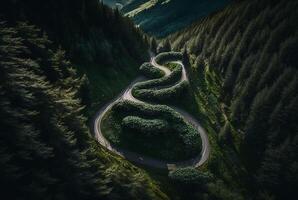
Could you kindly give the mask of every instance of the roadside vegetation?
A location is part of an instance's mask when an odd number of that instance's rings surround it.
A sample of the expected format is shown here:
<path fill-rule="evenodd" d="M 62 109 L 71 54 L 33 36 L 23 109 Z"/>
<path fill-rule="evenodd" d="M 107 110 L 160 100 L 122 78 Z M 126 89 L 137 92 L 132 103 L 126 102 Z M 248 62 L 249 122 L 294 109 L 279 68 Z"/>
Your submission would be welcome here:
<path fill-rule="evenodd" d="M 169 175 L 170 179 L 174 182 L 178 183 L 179 184 L 184 184 L 188 185 L 193 184 L 193 185 L 197 184 L 204 185 L 212 180 L 212 175 L 204 172 L 200 172 L 200 171 L 192 167 L 188 167 L 184 168 L 179 168 L 170 172 Z"/>
<path fill-rule="evenodd" d="M 139 69 L 142 74 L 148 78 L 152 79 L 159 78 L 163 77 L 165 74 L 162 70 L 159 69 L 154 67 L 151 63 L 147 62 L 143 63 Z"/>
<path fill-rule="evenodd" d="M 125 100 L 118 102 L 104 118 L 102 124 L 104 133 L 106 138 L 115 145 L 156 158 L 172 161 L 180 161 L 192 158 L 200 154 L 201 148 L 201 139 L 199 133 L 173 109 L 165 105 L 153 105 L 145 103 L 138 103 Z M 165 102 L 179 97 L 179 93 L 181 93 L 182 87 L 187 88 L 186 82 L 178 82 L 181 77 L 182 67 L 179 65 L 170 65 L 172 72 L 169 76 L 138 83 L 134 86 L 133 95 L 145 101 Z M 157 56 L 157 61 L 167 63 L 181 57 L 181 54 L 165 53 Z M 151 69 L 146 72 L 153 72 Z M 162 85 L 165 87 L 156 88 Z"/>
<path fill-rule="evenodd" d="M 182 74 L 182 69 L 181 65 L 174 63 L 172 64 L 164 64 L 172 70 L 171 74 L 162 78 L 158 79 L 155 79 L 139 83 L 136 84 L 132 91 L 132 94 L 139 99 L 147 101 L 155 102 L 159 103 L 163 102 L 165 103 L 170 100 L 179 98 L 183 93 L 187 89 L 188 85 L 187 81 L 183 81 L 179 82 L 181 78 Z"/>

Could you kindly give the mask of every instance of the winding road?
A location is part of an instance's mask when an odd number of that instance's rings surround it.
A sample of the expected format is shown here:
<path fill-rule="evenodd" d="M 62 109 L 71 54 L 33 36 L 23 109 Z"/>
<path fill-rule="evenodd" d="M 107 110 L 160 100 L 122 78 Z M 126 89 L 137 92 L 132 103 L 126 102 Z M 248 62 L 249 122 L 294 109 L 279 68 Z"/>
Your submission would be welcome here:
<path fill-rule="evenodd" d="M 101 128 L 101 123 L 104 116 L 113 106 L 116 103 L 121 100 L 127 100 L 132 101 L 138 103 L 147 103 L 135 98 L 132 94 L 132 89 L 136 83 L 146 80 L 144 77 L 139 77 L 132 82 L 121 94 L 107 104 L 98 112 L 94 123 L 94 127 L 95 137 L 100 144 L 109 150 L 130 161 L 143 165 L 156 168 L 167 169 L 174 169 L 180 167 L 187 167 L 191 166 L 194 167 L 198 167 L 205 163 L 209 157 L 210 151 L 210 147 L 208 137 L 205 131 L 194 117 L 179 108 L 170 106 L 174 110 L 182 115 L 186 121 L 193 125 L 194 128 L 199 132 L 202 142 L 202 149 L 197 156 L 191 159 L 183 161 L 173 162 L 162 160 L 157 159 L 140 154 L 124 149 L 119 148 L 111 144 L 103 135 Z M 165 76 L 170 76 L 171 72 L 167 67 L 157 64 L 155 57 L 151 57 L 151 64 L 155 67 L 165 72 Z M 178 83 L 182 81 L 188 81 L 188 80 L 184 65 L 179 61 L 175 61 L 172 63 L 176 63 L 182 66 L 182 75 L 180 80 Z"/>

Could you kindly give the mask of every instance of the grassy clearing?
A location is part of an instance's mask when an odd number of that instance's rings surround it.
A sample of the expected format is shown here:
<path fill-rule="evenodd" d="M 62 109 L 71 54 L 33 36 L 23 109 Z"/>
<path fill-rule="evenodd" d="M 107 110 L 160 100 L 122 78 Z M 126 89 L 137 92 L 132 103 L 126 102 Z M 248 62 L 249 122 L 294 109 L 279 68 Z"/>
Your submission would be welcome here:
<path fill-rule="evenodd" d="M 113 68 L 106 66 L 101 66 L 99 67 L 95 65 L 90 65 L 86 64 L 84 65 L 79 65 L 79 71 L 86 74 L 88 78 L 90 83 L 90 87 L 91 105 L 88 110 L 88 116 L 91 117 L 108 101 L 119 94 L 123 89 L 129 85 L 132 80 L 138 75 L 138 65 L 133 62 L 129 62 L 124 66 L 129 66 L 131 67 Z"/>

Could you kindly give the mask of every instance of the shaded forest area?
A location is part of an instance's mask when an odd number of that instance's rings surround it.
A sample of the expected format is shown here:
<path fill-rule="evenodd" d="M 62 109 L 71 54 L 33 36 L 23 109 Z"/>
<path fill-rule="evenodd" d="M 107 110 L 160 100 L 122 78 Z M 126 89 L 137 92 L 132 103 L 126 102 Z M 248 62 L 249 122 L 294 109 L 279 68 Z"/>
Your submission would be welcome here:
<path fill-rule="evenodd" d="M 113 10 L 96 0 L 67 0 L 59 1 L 51 0 L 46 2 L 35 0 L 30 0 L 25 2 L 20 0 L 9 0 L 1 3 L 0 10 L 0 17 L 8 23 L 13 25 L 18 21 L 27 21 L 37 26 L 49 36 L 55 47 L 63 47 L 66 51 L 66 55 L 75 65 L 81 74 L 85 72 L 90 82 L 91 101 L 88 103 L 92 105 L 91 114 L 94 114 L 94 109 L 98 109 L 103 103 L 116 95 L 137 74 L 137 70 L 140 64 L 146 59 L 148 59 L 147 44 L 147 39 L 140 30 L 135 27 L 132 21 L 128 18 L 122 17 L 117 10 Z M 115 75 L 119 78 L 114 79 Z"/>
<path fill-rule="evenodd" d="M 121 16 L 117 10 L 112 10 L 95 0 L 36 1 L 7 0 L 0 3 L 0 181 L 2 198 L 10 199 L 169 199 L 159 188 L 176 198 L 190 197 L 200 199 L 291 199 L 296 196 L 296 187 L 298 183 L 298 127 L 297 123 L 298 99 L 297 59 L 298 45 L 298 2 L 294 0 L 263 0 L 239 1 L 177 33 L 170 36 L 158 50 L 172 49 L 184 51 L 183 57 L 197 105 L 187 102 L 186 109 L 192 111 L 206 129 L 211 145 L 211 155 L 206 165 L 199 169 L 181 169 L 169 175 L 176 187 L 166 188 L 171 184 L 168 179 L 161 178 L 163 185 L 158 185 L 143 171 L 124 160 L 102 149 L 91 135 L 86 122 L 103 103 L 115 96 L 137 75 L 139 65 L 148 58 L 148 38 L 127 18 Z M 155 40 L 151 40 L 150 46 L 155 53 L 157 44 Z M 151 176 L 155 178 L 160 174 L 148 170 Z M 205 181 L 200 182 L 192 181 L 197 177 Z M 208 176 L 202 176 L 201 172 L 207 172 Z"/>
<path fill-rule="evenodd" d="M 298 15 L 297 11 L 298 5 L 297 1 L 269 1 L 265 0 L 255 1 L 240 1 L 176 34 L 169 37 L 174 49 L 180 50 L 186 48 L 189 52 L 194 63 L 192 70 L 193 85 L 197 85 L 195 77 L 205 70 L 207 64 L 222 77 L 221 93 L 219 101 L 224 104 L 228 119 L 220 132 L 225 138 L 229 137 L 240 138 L 240 144 L 233 143 L 235 140 L 228 139 L 224 141 L 226 146 L 234 145 L 239 152 L 239 156 L 248 171 L 251 181 L 252 191 L 256 191 L 254 198 L 265 199 L 289 199 L 295 196 L 298 182 L 298 133 L 297 119 L 298 103 L 298 68 L 297 64 L 298 40 Z M 231 130 L 238 132 L 236 136 L 231 136 Z"/>
<path fill-rule="evenodd" d="M 46 31 L 50 38 L 59 45 L 62 45 L 65 49 L 69 51 L 69 55 L 74 58 L 79 62 L 81 59 L 85 61 L 96 62 L 100 64 L 108 64 L 109 66 L 120 67 L 115 64 L 122 64 L 118 58 L 124 56 L 140 61 L 144 57 L 144 53 L 146 45 L 143 41 L 143 36 L 141 32 L 135 28 L 131 20 L 127 18 L 122 17 L 118 12 L 111 9 L 95 0 L 88 1 L 84 0 L 76 0 L 72 1 L 68 0 L 60 1 L 56 1 L 52 0 L 45 2 L 30 0 L 26 2 L 9 0 L 1 5 L 1 13 L 6 20 L 10 22 L 20 21 L 29 21 Z"/>
<path fill-rule="evenodd" d="M 76 21 L 71 21 L 73 15 L 80 18 L 65 1 L 60 2 L 49 1 L 45 2 L 33 1 L 24 3 L 20 1 L 6 1 L 7 4 L 1 2 L 0 44 L 0 175 L 1 197 L 5 199 L 126 199 L 167 199 L 167 197 L 145 172 L 135 167 L 128 162 L 103 150 L 93 138 L 87 126 L 85 108 L 89 108 L 90 94 L 90 85 L 87 76 L 78 73 L 79 68 L 67 59 L 75 60 L 75 50 L 74 46 L 78 44 L 73 33 L 80 30 L 80 39 L 88 40 L 88 35 L 93 31 L 80 29 Z M 87 14 L 93 14 L 87 9 L 108 9 L 95 15 L 110 14 L 114 17 L 114 12 L 98 3 L 85 9 Z M 86 24 L 90 28 L 94 21 L 84 18 Z M 128 27 L 134 34 L 138 34 L 136 29 Z M 14 3 L 14 7 L 8 7 L 9 3 Z M 50 24 L 52 19 L 56 19 L 56 23 Z M 117 69 L 117 65 L 108 65 Z M 98 37 L 97 42 L 104 38 Z M 120 21 L 126 21 L 119 16 Z M 65 20 L 70 20 L 64 25 Z M 78 51 L 84 51 L 78 47 Z M 88 1 L 93 3 L 98 1 Z M 64 13 L 64 17 L 60 15 Z"/>

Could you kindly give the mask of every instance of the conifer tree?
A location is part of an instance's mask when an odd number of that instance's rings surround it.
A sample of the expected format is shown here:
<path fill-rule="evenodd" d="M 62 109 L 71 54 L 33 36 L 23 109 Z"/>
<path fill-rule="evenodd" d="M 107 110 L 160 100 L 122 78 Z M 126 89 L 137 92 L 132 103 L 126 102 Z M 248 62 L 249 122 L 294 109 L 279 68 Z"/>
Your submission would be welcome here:
<path fill-rule="evenodd" d="M 151 38 L 150 46 L 150 50 L 155 54 L 157 53 L 157 43 L 155 39 L 156 38 Z"/>

